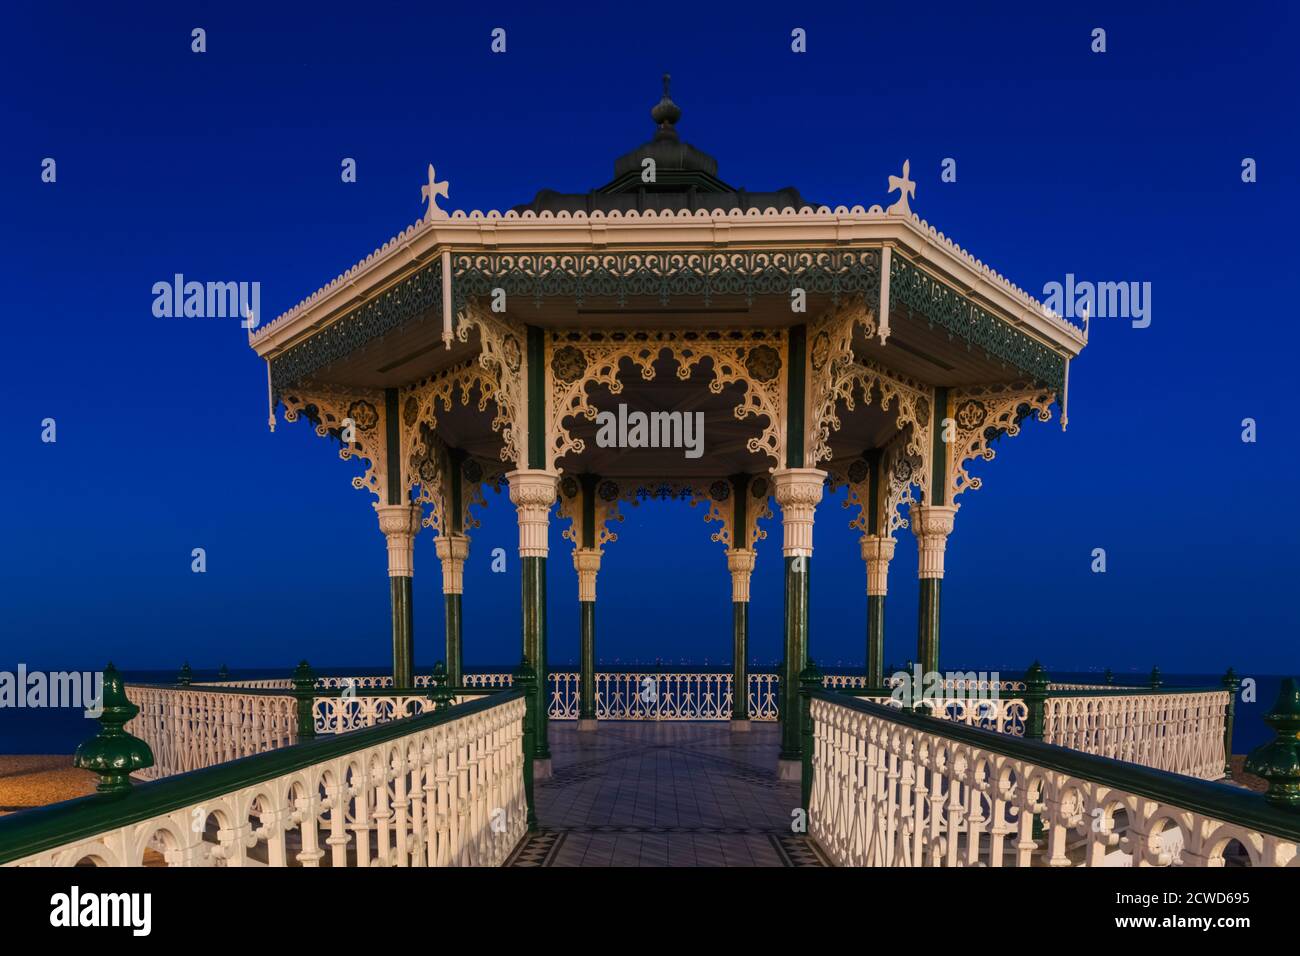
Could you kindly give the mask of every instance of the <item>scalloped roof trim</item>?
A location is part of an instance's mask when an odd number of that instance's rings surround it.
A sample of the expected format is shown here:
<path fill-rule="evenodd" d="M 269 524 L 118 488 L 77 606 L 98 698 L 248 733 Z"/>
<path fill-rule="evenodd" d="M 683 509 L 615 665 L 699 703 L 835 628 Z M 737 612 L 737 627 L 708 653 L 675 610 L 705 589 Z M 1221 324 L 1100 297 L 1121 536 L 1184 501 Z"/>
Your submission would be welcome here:
<path fill-rule="evenodd" d="M 398 248 L 406 245 L 422 230 L 435 223 L 451 221 L 517 221 L 688 220 L 832 216 L 865 216 L 871 218 L 892 218 L 879 204 L 865 208 L 861 205 L 828 207 L 823 205 L 816 207 L 804 206 L 797 209 L 788 206 L 778 210 L 774 207 L 724 210 L 683 210 L 575 211 L 507 211 L 455 210 L 446 219 L 424 220 L 411 224 L 359 262 L 252 334 L 251 341 L 258 341 L 292 320 L 326 296 L 353 282 L 356 276 Z M 931 238 L 1038 313 L 1076 335 L 1081 333 L 1080 329 L 1042 304 L 1039 300 L 984 263 L 913 212 L 910 220 Z"/>

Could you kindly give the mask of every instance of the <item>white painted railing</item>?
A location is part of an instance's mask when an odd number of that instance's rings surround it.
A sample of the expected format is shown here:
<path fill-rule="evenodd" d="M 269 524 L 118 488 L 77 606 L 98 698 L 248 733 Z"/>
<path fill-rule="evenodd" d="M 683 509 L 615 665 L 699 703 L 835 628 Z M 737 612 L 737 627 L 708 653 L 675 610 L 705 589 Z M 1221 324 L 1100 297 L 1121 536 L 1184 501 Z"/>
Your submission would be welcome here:
<path fill-rule="evenodd" d="M 416 719 L 408 733 L 397 723 L 257 757 L 238 769 L 244 780 L 233 782 L 234 769 L 217 767 L 112 800 L 93 796 L 0 820 L 0 845 L 24 845 L 24 826 L 39 821 L 40 829 L 76 832 L 88 815 L 118 815 L 127 822 L 62 842 L 41 838 L 48 846 L 6 862 L 10 866 L 139 866 L 154 860 L 172 866 L 494 866 L 503 863 L 527 828 L 523 768 L 524 700 L 517 696 L 499 703 L 470 704 L 471 713 Z M 207 789 L 201 800 L 186 799 L 186 795 Z"/>
<path fill-rule="evenodd" d="M 1067 748 L 1207 780 L 1222 779 L 1225 769 L 1225 723 L 1230 694 L 1226 691 L 1168 692 L 1139 691 L 1091 696 L 1051 696 L 1044 703 L 1044 740 Z"/>
<path fill-rule="evenodd" d="M 1153 866 L 1222 866 L 1232 850 L 1235 860 L 1258 866 L 1298 865 L 1295 816 L 1268 806 L 1260 796 L 1201 781 L 1169 782 L 1171 778 L 1111 761 L 1009 736 L 986 734 L 879 707 L 817 697 L 811 701 L 813 743 L 809 819 L 811 836 L 836 864 L 853 866 Z M 1040 816 L 1043 838 L 1034 837 L 1034 814 Z M 1204 807 L 1223 807 L 1217 815 Z"/>
<path fill-rule="evenodd" d="M 291 744 L 296 740 L 296 700 L 291 696 L 267 693 L 242 693 L 227 690 L 217 691 L 198 686 L 172 688 L 152 685 L 127 684 L 128 697 L 139 707 L 139 713 L 124 729 L 148 743 L 154 755 L 154 766 L 136 773 L 142 780 L 158 779 L 261 753 Z"/>

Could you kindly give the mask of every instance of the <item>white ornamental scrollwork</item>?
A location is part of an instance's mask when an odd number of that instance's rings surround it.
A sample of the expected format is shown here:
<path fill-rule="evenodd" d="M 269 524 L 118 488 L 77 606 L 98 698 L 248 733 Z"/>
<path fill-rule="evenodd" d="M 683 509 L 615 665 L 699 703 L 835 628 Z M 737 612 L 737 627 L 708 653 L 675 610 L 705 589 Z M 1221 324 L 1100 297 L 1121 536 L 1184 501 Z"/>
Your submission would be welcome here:
<path fill-rule="evenodd" d="M 583 439 L 573 437 L 565 423 L 568 419 L 582 417 L 594 422 L 598 411 L 590 402 L 589 386 L 603 385 L 615 396 L 623 390 L 621 363 L 626 360 L 638 370 L 643 381 L 655 379 L 655 363 L 666 356 L 677 363 L 677 378 L 686 382 L 707 359 L 713 375 L 707 386 L 712 394 L 721 394 L 729 384 L 744 384 L 744 392 L 734 411 L 736 419 L 766 418 L 761 435 L 750 439 L 746 446 L 751 453 L 768 455 L 778 463 L 784 458 L 784 423 L 787 370 L 785 330 L 758 330 L 733 333 L 670 330 L 614 332 L 587 330 L 549 334 L 545 349 L 550 395 L 547 444 L 552 467 L 559 471 L 558 462 L 567 455 L 581 453 L 585 447 Z"/>
<path fill-rule="evenodd" d="M 513 462 L 522 468 L 526 443 L 526 386 L 524 366 L 524 350 L 526 346 L 526 335 L 523 327 L 503 316 L 495 315 L 474 300 L 469 300 L 456 332 L 459 341 L 468 342 L 470 327 L 478 328 L 481 351 L 476 361 L 487 374 L 485 378 L 491 385 L 496 411 L 491 424 L 493 431 L 501 433 L 503 445 L 500 456 L 502 461 Z"/>
<path fill-rule="evenodd" d="M 860 326 L 869 339 L 876 331 L 875 313 L 860 296 L 830 309 L 811 323 L 808 332 L 808 356 L 810 397 L 807 447 L 808 461 L 813 466 L 832 457 L 829 442 L 831 431 L 838 431 L 841 426 L 836 404 L 842 400 L 849 412 L 855 409 L 855 391 L 860 390 L 864 393 L 864 402 L 870 403 L 873 374 L 868 368 L 855 361 L 853 350 L 854 331 Z"/>
<path fill-rule="evenodd" d="M 373 389 L 346 389 L 324 385 L 306 384 L 299 388 L 291 389 L 282 396 L 285 420 L 292 423 L 305 415 L 313 425 L 318 436 L 335 436 L 343 444 L 338 456 L 344 460 L 363 459 L 368 467 L 363 474 L 352 479 L 353 488 L 368 490 L 382 501 L 387 501 L 386 415 L 383 391 Z"/>
<path fill-rule="evenodd" d="M 626 520 L 619 510 L 619 497 L 616 483 L 609 480 L 598 480 L 594 488 L 593 548 L 602 549 L 606 543 L 617 542 L 618 536 L 609 526 L 609 522 Z M 574 544 L 575 549 L 583 547 L 583 491 L 580 480 L 572 476 L 564 476 L 559 483 L 559 518 L 570 520 L 570 526 L 562 531 L 561 536 Z"/>
<path fill-rule="evenodd" d="M 1044 422 L 1050 420 L 1050 407 L 1056 396 L 1051 390 L 1022 383 L 980 386 L 952 390 L 950 398 L 955 436 L 951 444 L 952 466 L 949 481 L 949 502 L 966 490 L 981 488 L 981 478 L 970 476 L 966 469 L 967 462 L 979 459 L 990 461 L 996 456 L 991 444 L 1004 434 L 1012 438 L 1020 433 L 1020 422 L 1031 413 Z"/>

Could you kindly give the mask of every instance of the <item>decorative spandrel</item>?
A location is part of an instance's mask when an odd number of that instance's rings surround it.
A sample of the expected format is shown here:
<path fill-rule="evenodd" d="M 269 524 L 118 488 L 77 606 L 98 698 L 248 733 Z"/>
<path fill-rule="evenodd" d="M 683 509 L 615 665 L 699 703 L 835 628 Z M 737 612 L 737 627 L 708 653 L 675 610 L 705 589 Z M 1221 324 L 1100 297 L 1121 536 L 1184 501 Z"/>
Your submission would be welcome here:
<path fill-rule="evenodd" d="M 341 445 L 339 456 L 342 460 L 362 459 L 367 467 L 363 474 L 352 479 L 353 488 L 369 490 L 381 502 L 387 500 L 386 418 L 384 395 L 381 391 L 370 389 L 342 389 L 330 386 L 310 385 L 287 392 L 282 396 L 286 422 L 294 422 L 304 416 L 312 424 L 318 436 L 335 438 Z"/>
<path fill-rule="evenodd" d="M 734 412 L 736 419 L 758 418 L 761 433 L 747 442 L 748 452 L 769 456 L 778 464 L 784 456 L 784 427 L 787 368 L 784 359 L 787 333 L 783 330 L 712 331 L 672 330 L 613 332 L 592 330 L 577 332 L 558 332 L 548 335 L 545 351 L 550 392 L 548 442 L 552 467 L 562 472 L 557 463 L 568 454 L 581 454 L 586 442 L 573 436 L 566 422 L 580 417 L 595 422 L 599 410 L 591 402 L 590 387 L 603 386 L 616 396 L 624 388 L 622 363 L 628 362 L 644 382 L 656 378 L 655 364 L 665 359 L 675 363 L 677 379 L 688 382 L 697 370 L 709 375 L 707 387 L 712 394 L 721 394 L 728 385 L 744 385 Z"/>
<path fill-rule="evenodd" d="M 966 490 L 981 488 L 982 482 L 979 477 L 969 475 L 966 464 L 979 458 L 989 462 L 996 456 L 992 444 L 1003 436 L 1014 437 L 1019 434 L 1022 420 L 1032 415 L 1044 423 L 1051 418 L 1050 408 L 1057 396 L 1050 390 L 1025 383 L 978 386 L 953 390 L 950 394 L 954 433 L 951 445 L 951 466 L 948 492 L 950 502 Z"/>

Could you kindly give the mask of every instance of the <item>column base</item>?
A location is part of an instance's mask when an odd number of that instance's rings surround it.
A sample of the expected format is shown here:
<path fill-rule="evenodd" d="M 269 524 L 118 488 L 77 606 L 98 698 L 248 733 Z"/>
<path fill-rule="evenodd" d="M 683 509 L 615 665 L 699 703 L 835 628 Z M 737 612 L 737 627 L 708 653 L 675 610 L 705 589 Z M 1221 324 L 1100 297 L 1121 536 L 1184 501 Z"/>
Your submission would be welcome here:
<path fill-rule="evenodd" d="M 550 779 L 553 775 L 552 764 L 551 758 L 534 758 L 533 763 L 533 777 L 534 781 L 538 781 Z"/>
<path fill-rule="evenodd" d="M 746 733 L 751 732 L 751 721 L 748 719 L 731 719 L 729 722 L 731 732 Z"/>
<path fill-rule="evenodd" d="M 778 779 L 784 781 L 802 781 L 802 760 L 778 759 Z"/>
<path fill-rule="evenodd" d="M 591 732 L 598 730 L 598 722 L 595 718 L 589 719 L 579 718 L 576 723 L 576 729 L 580 732 Z"/>

